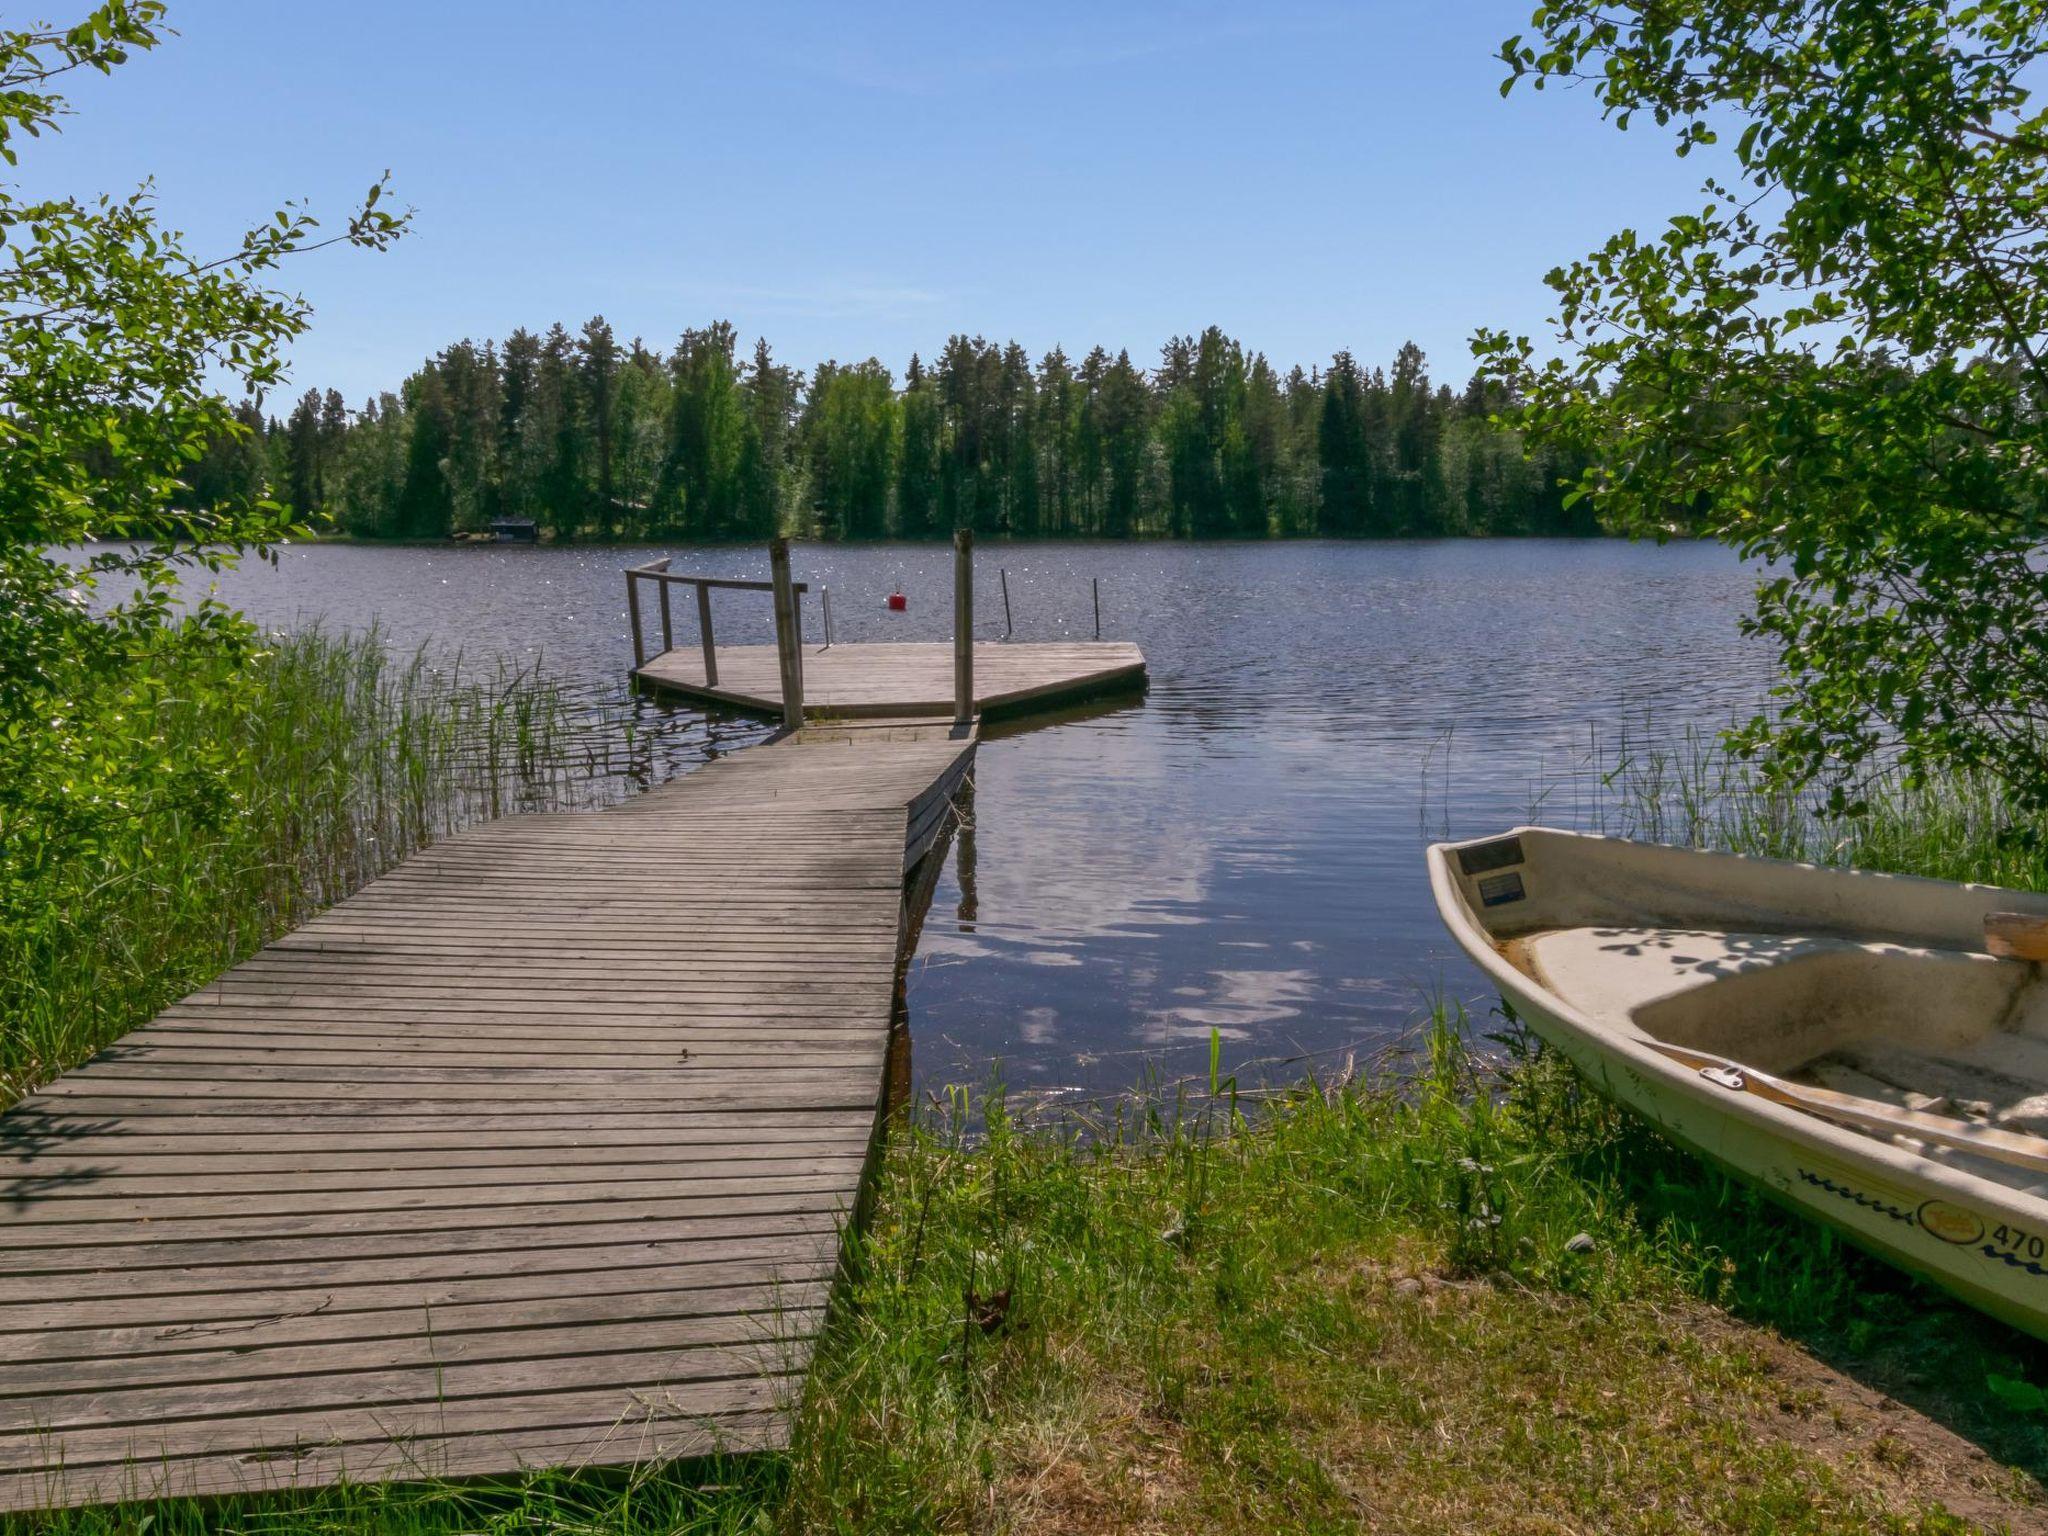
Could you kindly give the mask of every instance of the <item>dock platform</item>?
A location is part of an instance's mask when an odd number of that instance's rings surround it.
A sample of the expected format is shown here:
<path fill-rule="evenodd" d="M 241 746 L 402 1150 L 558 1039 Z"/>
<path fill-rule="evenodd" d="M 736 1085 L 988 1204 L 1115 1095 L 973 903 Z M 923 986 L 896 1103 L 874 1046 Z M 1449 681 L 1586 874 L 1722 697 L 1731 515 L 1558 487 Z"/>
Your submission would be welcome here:
<path fill-rule="evenodd" d="M 630 1463 L 782 1444 L 876 1141 L 907 910 L 905 874 L 941 837 L 977 741 L 972 725 L 812 727 L 719 761 L 614 810 L 501 819 L 431 846 L 0 1116 L 0 1510 L 327 1484 Z"/>
<path fill-rule="evenodd" d="M 802 647 L 802 693 L 806 712 L 838 717 L 901 716 L 951 716 L 954 712 L 954 646 L 949 642 L 930 643 L 860 643 Z M 977 642 L 973 645 L 972 672 L 976 713 L 992 716 L 1110 692 L 1143 689 L 1147 662 L 1136 644 L 1110 641 L 1028 642 Z M 716 655 L 716 682 L 707 681 L 703 652 L 692 644 L 665 651 L 636 669 L 635 678 L 663 692 L 765 713 L 781 713 L 783 698 L 776 645 L 719 646 Z"/>

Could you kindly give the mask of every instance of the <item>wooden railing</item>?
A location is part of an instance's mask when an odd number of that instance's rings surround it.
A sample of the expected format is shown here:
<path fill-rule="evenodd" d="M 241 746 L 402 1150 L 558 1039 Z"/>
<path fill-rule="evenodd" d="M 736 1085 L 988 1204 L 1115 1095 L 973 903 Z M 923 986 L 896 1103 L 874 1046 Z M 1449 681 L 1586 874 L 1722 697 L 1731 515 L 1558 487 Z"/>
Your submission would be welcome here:
<path fill-rule="evenodd" d="M 766 592 L 774 595 L 776 637 L 786 720 L 793 725 L 802 723 L 802 683 L 801 660 L 802 616 L 799 598 L 809 590 L 807 584 L 790 581 L 787 542 L 779 539 L 771 543 L 771 579 L 766 581 L 691 575 L 669 571 L 669 557 L 626 569 L 627 591 L 635 670 L 646 665 L 639 583 L 652 582 L 658 590 L 663 654 L 675 648 L 671 587 L 694 587 L 706 688 L 718 687 L 717 661 L 711 599 L 713 589 Z"/>
<path fill-rule="evenodd" d="M 719 686 L 710 592 L 714 589 L 772 592 L 784 720 L 793 728 L 803 720 L 802 611 L 800 599 L 809 586 L 790 579 L 788 542 L 778 538 L 770 543 L 771 580 L 765 581 L 690 575 L 669 571 L 669 557 L 626 569 L 627 593 L 635 672 L 645 667 L 647 659 L 643 634 L 639 583 L 654 582 L 658 592 L 663 654 L 675 649 L 671 586 L 694 587 L 706 690 Z M 973 649 L 973 535 L 964 529 L 954 533 L 954 704 L 956 721 L 964 725 L 974 714 Z M 825 594 L 827 641 L 830 645 L 829 593 Z M 1006 576 L 1003 583 L 1007 630 L 1009 629 Z"/>

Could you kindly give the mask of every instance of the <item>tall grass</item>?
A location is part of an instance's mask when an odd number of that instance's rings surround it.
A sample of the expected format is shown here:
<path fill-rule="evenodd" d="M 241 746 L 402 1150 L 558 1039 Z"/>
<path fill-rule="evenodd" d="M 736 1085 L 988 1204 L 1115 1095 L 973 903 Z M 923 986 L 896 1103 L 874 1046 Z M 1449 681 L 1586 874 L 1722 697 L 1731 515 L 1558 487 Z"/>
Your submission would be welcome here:
<path fill-rule="evenodd" d="M 437 836 L 491 815 L 570 802 L 577 794 L 577 774 L 564 760 L 565 708 L 556 686 L 530 671 L 478 670 L 424 653 L 395 658 L 376 634 L 341 637 L 315 631 L 282 636 L 246 671 L 192 668 L 178 676 L 158 722 L 174 746 L 236 742 L 231 815 L 211 825 L 171 809 L 109 826 L 88 859 L 49 871 L 42 888 L 0 915 L 0 1107 L 71 1065 Z"/>
<path fill-rule="evenodd" d="M 1717 734 L 1692 726 L 1674 736 L 1649 727 L 1591 744 L 1572 778 L 1589 787 L 1561 819 L 1613 835 L 1776 858 L 2048 890 L 2048 823 L 2017 816 L 1998 782 L 1982 774 L 1954 773 L 1914 785 L 1893 774 L 1869 785 L 1867 814 L 1834 819 L 1822 813 L 1815 800 L 1766 783 L 1752 765 L 1728 753 Z M 1540 802 L 1533 819 L 1546 819 Z"/>

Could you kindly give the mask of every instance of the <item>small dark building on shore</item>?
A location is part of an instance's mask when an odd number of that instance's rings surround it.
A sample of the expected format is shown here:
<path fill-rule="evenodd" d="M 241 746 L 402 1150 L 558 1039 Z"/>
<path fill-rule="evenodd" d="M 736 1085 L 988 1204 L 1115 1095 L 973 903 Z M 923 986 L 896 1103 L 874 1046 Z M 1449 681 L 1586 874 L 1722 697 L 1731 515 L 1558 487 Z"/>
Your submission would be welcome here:
<path fill-rule="evenodd" d="M 537 543 L 539 535 L 537 522 L 529 519 L 501 518 L 491 522 L 488 526 L 496 543 Z"/>

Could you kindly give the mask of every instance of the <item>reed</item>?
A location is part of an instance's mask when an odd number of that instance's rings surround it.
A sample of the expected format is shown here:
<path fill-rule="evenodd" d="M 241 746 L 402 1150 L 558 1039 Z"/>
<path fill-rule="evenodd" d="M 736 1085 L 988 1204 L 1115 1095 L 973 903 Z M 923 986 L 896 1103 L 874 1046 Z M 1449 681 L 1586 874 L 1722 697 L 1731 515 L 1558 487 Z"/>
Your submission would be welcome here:
<path fill-rule="evenodd" d="M 432 839 L 491 815 L 573 803 L 585 792 L 583 775 L 567 749 L 569 714 L 557 686 L 533 671 L 470 667 L 460 657 L 394 656 L 375 633 L 340 637 L 314 631 L 279 636 L 251 665 L 232 670 L 189 667 L 174 678 L 157 723 L 176 750 L 223 755 L 230 766 L 230 814 L 204 822 L 176 809 L 107 823 L 80 857 L 47 869 L 0 912 L 0 1107 L 82 1059 Z"/>
<path fill-rule="evenodd" d="M 1826 815 L 1818 795 L 1795 793 L 1767 782 L 1752 764 L 1728 752 L 1718 732 L 1691 726 L 1672 732 L 1647 720 L 1614 736 L 1594 734 L 1572 759 L 1533 788 L 1527 814 L 1528 821 L 1675 845 L 2032 889 L 2048 889 L 2048 821 L 2017 814 L 2004 788 L 1990 775 L 1957 771 L 1914 783 L 1897 771 L 1881 773 L 1865 786 L 1866 811 L 1851 817 Z"/>

